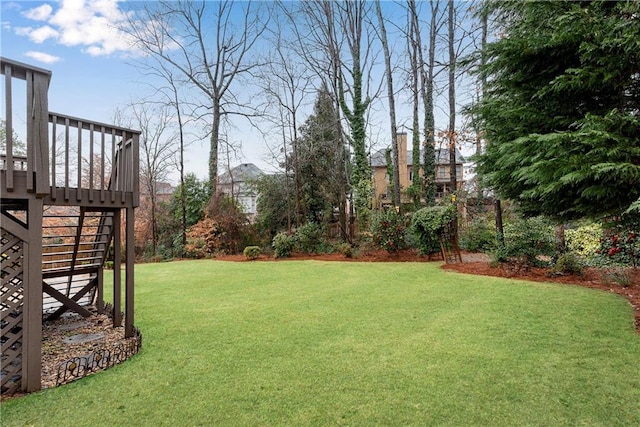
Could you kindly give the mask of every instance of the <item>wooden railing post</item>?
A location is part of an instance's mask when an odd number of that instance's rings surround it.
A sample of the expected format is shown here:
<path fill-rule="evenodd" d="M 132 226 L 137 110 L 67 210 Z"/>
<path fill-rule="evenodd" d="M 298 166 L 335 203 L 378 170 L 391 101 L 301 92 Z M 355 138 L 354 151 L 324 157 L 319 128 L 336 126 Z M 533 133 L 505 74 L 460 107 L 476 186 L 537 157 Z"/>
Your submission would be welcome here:
<path fill-rule="evenodd" d="M 50 189 L 49 170 L 48 116 L 48 90 L 50 79 L 50 75 L 43 74 L 39 72 L 32 72 L 27 84 L 28 89 L 27 108 L 29 108 L 27 122 L 27 136 L 28 144 L 32 144 L 27 150 L 31 149 L 34 164 L 33 173 L 29 170 L 29 176 L 34 175 L 35 180 L 35 184 L 31 189 L 39 196 L 43 196 L 49 193 Z"/>
<path fill-rule="evenodd" d="M 26 190 L 40 197 L 48 194 L 50 185 L 49 174 L 48 112 L 48 89 L 51 76 L 51 71 L 42 69 L 4 58 L 0 58 L 0 70 L 5 76 L 6 145 L 5 176 L 5 187 L 9 193 L 14 190 L 14 163 L 15 155 L 13 143 L 14 125 L 13 97 L 12 93 L 13 87 L 12 82 L 13 78 L 25 80 L 26 84 L 26 155 L 27 173 Z"/>
<path fill-rule="evenodd" d="M 3 72 L 5 75 L 5 104 L 6 118 L 5 123 L 6 127 L 5 138 L 6 155 L 5 160 L 6 178 L 5 176 L 6 183 L 5 185 L 8 192 L 13 191 L 14 183 L 13 139 L 13 127 L 12 96 L 12 68 L 10 64 L 3 64 Z"/>
<path fill-rule="evenodd" d="M 139 201 L 140 197 L 139 190 L 139 143 L 140 133 L 132 133 L 132 165 L 133 167 L 132 174 L 133 189 L 132 187 L 133 197 L 133 207 L 138 207 L 140 203 Z"/>

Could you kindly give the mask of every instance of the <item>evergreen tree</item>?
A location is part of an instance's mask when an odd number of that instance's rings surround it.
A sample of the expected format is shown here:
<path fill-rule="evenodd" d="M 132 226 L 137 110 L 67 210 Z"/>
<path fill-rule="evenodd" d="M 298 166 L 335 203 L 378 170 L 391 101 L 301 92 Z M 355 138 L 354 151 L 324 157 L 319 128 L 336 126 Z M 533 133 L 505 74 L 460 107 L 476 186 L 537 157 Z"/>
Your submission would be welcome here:
<path fill-rule="evenodd" d="M 210 192 L 210 188 L 206 181 L 201 181 L 192 173 L 187 173 L 184 178 L 184 186 L 179 185 L 173 195 L 170 204 L 170 208 L 171 214 L 175 221 L 180 222 L 182 218 L 182 212 L 181 199 L 183 191 L 185 196 L 186 226 L 187 228 L 195 224 L 203 219 L 205 214 L 205 209 L 211 197 Z"/>
<path fill-rule="evenodd" d="M 256 190 L 260 196 L 257 201 L 257 209 L 256 224 L 261 233 L 267 235 L 271 238 L 281 231 L 288 229 L 289 222 L 295 215 L 295 202 L 293 193 L 286 189 L 293 187 L 293 177 L 282 174 L 276 174 L 272 175 L 265 175 L 259 178 L 254 184 Z"/>
<path fill-rule="evenodd" d="M 584 2 L 512 2 L 492 1 L 486 5 L 504 37 L 486 46 L 486 61 L 480 72 L 487 80 L 485 96 L 472 110 L 480 119 L 479 127 L 484 129 L 487 142 L 486 153 L 480 158 L 479 170 L 500 196 L 516 201 L 525 215 L 545 214 L 564 220 L 622 213 L 640 197 L 640 1 L 615 2 L 598 1 Z"/>
<path fill-rule="evenodd" d="M 335 208 L 341 207 L 341 200 L 346 197 L 344 193 L 346 177 L 340 174 L 342 164 L 345 160 L 345 148 L 342 143 L 342 139 L 336 124 L 339 119 L 333 100 L 327 89 L 323 87 L 318 93 L 313 113 L 300 129 L 300 136 L 296 142 L 297 146 L 297 162 L 292 166 L 297 169 L 300 182 L 300 193 L 302 209 L 306 221 L 312 221 L 319 224 L 328 223 Z"/>

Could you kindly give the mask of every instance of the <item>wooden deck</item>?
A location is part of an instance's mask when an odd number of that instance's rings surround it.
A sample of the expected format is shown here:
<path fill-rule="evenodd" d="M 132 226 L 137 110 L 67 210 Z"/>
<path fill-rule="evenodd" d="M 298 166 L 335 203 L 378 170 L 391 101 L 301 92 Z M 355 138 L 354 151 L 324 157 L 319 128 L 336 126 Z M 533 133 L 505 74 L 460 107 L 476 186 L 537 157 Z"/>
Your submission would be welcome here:
<path fill-rule="evenodd" d="M 40 388 L 41 337 L 43 316 L 53 319 L 70 310 L 85 316 L 93 315 L 86 307 L 93 304 L 99 314 L 104 310 L 103 293 L 103 271 L 108 260 L 113 263 L 113 307 L 122 307 L 122 263 L 125 271 L 124 313 L 125 335 L 130 337 L 134 329 L 134 250 L 128 250 L 123 258 L 124 247 L 133 248 L 134 209 L 139 205 L 139 132 L 125 128 L 48 111 L 48 92 L 52 72 L 0 57 L 0 70 L 4 80 L 5 116 L 5 138 L 0 143 L 0 214 L 2 251 L 1 336 L 1 385 L 3 395 L 19 391 L 32 391 Z M 124 320 L 120 309 L 114 309 L 114 326 L 120 326 Z M 14 130 L 23 143 L 13 139 Z M 24 129 L 15 129 L 17 123 L 24 124 Z"/>

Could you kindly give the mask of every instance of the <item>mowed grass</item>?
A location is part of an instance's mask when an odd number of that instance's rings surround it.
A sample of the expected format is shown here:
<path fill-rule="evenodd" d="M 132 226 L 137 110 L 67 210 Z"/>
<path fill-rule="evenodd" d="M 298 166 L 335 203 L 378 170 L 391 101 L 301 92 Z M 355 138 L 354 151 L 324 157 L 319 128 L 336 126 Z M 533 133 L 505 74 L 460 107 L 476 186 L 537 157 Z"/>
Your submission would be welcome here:
<path fill-rule="evenodd" d="M 446 273 L 432 263 L 335 263 L 312 261 L 250 262 L 189 261 L 136 266 L 136 323 L 144 334 L 144 349 L 131 360 L 112 369 L 59 388 L 2 403 L 1 425 L 76 426 L 127 426 L 416 425 L 554 425 L 640 425 L 640 336 L 634 331 L 630 304 L 616 295 L 576 287 Z"/>

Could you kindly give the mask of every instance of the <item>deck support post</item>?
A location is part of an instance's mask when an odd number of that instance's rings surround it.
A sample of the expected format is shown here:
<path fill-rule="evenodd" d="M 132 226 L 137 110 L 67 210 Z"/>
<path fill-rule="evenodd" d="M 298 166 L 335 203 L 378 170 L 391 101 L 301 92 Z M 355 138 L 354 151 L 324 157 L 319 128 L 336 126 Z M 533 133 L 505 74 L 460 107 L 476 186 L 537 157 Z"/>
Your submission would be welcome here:
<path fill-rule="evenodd" d="M 113 278 L 113 327 L 120 327 L 122 323 L 121 300 L 121 260 L 122 256 L 121 251 L 121 213 L 119 209 L 114 211 L 113 238 L 114 251 Z"/>
<path fill-rule="evenodd" d="M 101 315 L 104 313 L 104 263 L 102 267 L 103 268 L 99 268 L 97 274 L 97 292 L 96 303 L 97 313 Z"/>
<path fill-rule="evenodd" d="M 42 224 L 43 202 L 40 198 L 31 198 L 28 203 L 27 221 L 29 238 L 25 248 L 23 285 L 25 284 L 23 310 L 24 321 L 23 340 L 23 365 L 22 386 L 23 390 L 29 392 L 39 390 L 41 386 L 41 348 L 42 326 L 42 302 L 43 298 L 42 291 Z"/>
<path fill-rule="evenodd" d="M 126 245 L 126 262 L 125 307 L 125 337 L 128 338 L 133 336 L 134 321 L 134 270 L 135 254 L 134 227 L 135 223 L 134 208 L 130 207 L 126 209 L 126 229 L 125 233 Z"/>

